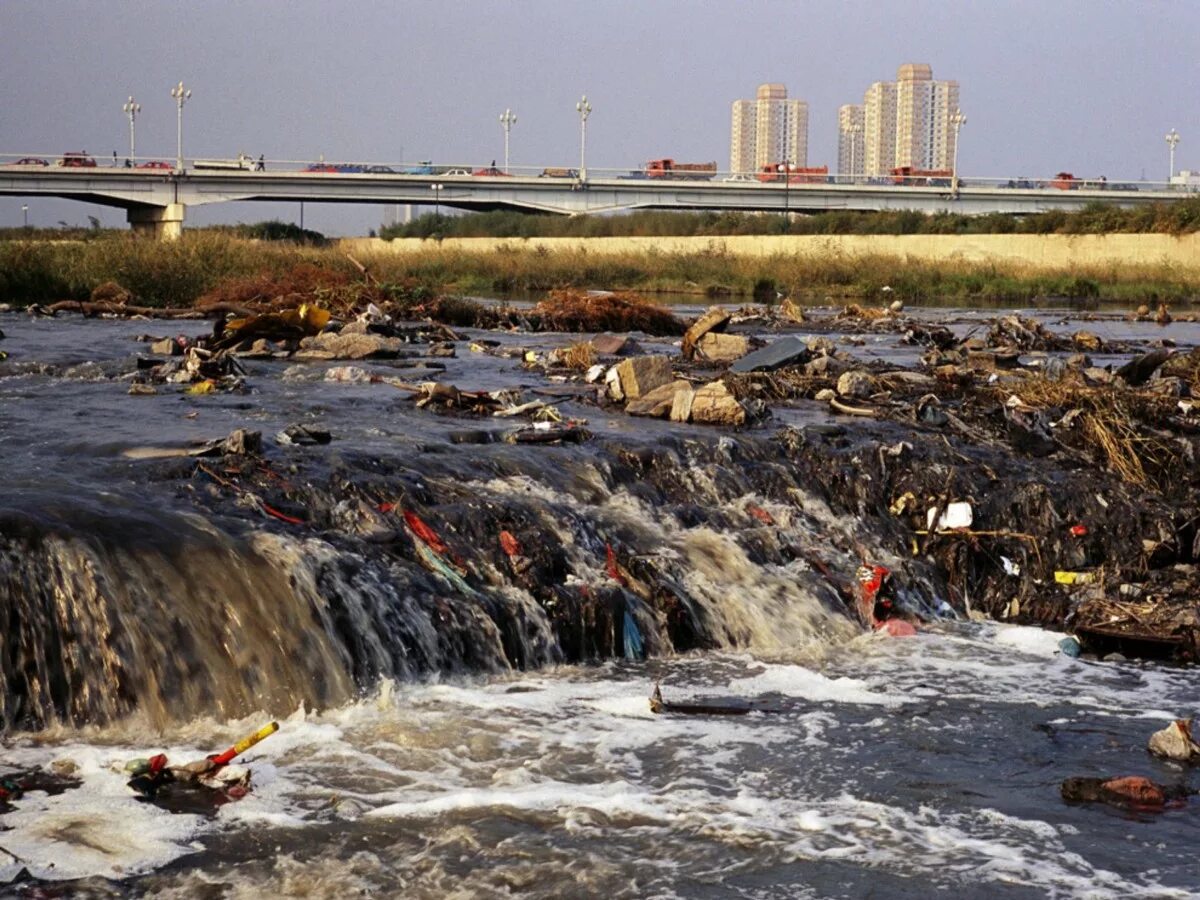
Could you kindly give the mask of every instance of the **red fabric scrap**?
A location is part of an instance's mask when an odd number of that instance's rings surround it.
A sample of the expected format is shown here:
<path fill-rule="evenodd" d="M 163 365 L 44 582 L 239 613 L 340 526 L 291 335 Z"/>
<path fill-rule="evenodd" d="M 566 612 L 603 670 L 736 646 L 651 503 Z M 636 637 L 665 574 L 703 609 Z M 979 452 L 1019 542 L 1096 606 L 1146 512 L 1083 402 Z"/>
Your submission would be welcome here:
<path fill-rule="evenodd" d="M 606 544 L 606 571 L 610 577 L 622 585 L 626 585 L 626 580 L 620 569 L 615 553 L 610 544 Z"/>
<path fill-rule="evenodd" d="M 774 525 L 775 521 L 769 512 L 759 506 L 752 504 L 747 504 L 747 511 L 750 515 L 767 525 Z"/>
<path fill-rule="evenodd" d="M 405 520 L 412 532 L 428 546 L 437 553 L 443 555 L 447 554 L 449 550 L 448 546 L 440 539 L 436 533 L 413 512 L 405 509 L 404 514 Z"/>
<path fill-rule="evenodd" d="M 506 555 L 510 557 L 521 556 L 521 547 L 519 542 L 516 537 L 506 530 L 502 530 L 499 535 L 499 540 L 502 548 Z"/>

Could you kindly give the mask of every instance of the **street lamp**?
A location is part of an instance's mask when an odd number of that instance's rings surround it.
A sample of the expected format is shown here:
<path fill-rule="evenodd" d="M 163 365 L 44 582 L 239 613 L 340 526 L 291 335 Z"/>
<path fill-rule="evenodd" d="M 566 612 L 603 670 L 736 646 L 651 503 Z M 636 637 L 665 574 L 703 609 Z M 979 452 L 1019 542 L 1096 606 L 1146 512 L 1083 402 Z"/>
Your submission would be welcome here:
<path fill-rule="evenodd" d="M 959 183 L 957 172 L 958 155 L 959 133 L 961 128 L 967 121 L 967 117 L 962 113 L 961 109 L 956 109 L 954 113 L 950 118 L 950 122 L 954 129 L 955 136 L 952 169 L 952 193 L 957 195 L 958 191 Z"/>
<path fill-rule="evenodd" d="M 28 229 L 28 210 L 29 208 L 27 204 L 23 204 L 21 208 L 23 215 L 23 227 Z"/>
<path fill-rule="evenodd" d="M 182 142 L 183 126 L 183 107 L 185 102 L 191 97 L 192 93 L 190 90 L 185 90 L 184 84 L 181 80 L 176 87 L 171 90 L 171 96 L 176 100 L 178 109 L 177 152 L 177 170 L 182 171 L 184 167 L 183 158 Z"/>
<path fill-rule="evenodd" d="M 1175 150 L 1181 139 L 1176 130 L 1174 128 L 1164 137 L 1169 148 L 1169 174 L 1168 185 L 1174 176 L 1174 162 Z"/>
<path fill-rule="evenodd" d="M 586 180 L 586 122 L 592 110 L 585 93 L 576 105 L 577 112 L 579 113 L 581 122 L 581 163 L 579 176 L 581 180 Z"/>
<path fill-rule="evenodd" d="M 517 116 L 513 113 L 511 109 L 506 108 L 503 114 L 500 115 L 499 120 L 504 130 L 505 139 L 504 142 L 504 171 L 507 175 L 509 171 L 509 148 L 511 127 L 517 122 Z"/>
<path fill-rule="evenodd" d="M 142 108 L 140 104 L 136 103 L 132 94 L 122 108 L 123 112 L 128 116 L 130 132 L 130 166 L 136 157 L 135 148 L 135 120 Z"/>

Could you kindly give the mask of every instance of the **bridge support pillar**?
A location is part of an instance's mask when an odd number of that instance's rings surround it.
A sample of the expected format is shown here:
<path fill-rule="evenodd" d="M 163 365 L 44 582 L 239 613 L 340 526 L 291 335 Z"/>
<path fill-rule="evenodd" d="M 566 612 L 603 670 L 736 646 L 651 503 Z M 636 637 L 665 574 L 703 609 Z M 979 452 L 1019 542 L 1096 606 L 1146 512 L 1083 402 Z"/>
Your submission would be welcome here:
<path fill-rule="evenodd" d="M 128 209 L 127 219 L 135 234 L 143 235 L 165 241 L 176 240 L 181 237 L 186 205 L 179 203 L 173 203 L 162 207 L 145 207 Z"/>

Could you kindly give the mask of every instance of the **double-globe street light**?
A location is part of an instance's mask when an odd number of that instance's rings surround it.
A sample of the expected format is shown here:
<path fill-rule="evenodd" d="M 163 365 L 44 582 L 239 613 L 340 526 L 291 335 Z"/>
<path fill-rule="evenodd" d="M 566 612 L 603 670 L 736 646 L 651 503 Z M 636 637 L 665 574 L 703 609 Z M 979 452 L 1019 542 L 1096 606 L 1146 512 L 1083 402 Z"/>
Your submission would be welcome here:
<path fill-rule="evenodd" d="M 957 196 L 959 185 L 959 181 L 957 172 L 958 156 L 959 134 L 961 128 L 967 121 L 967 117 L 962 113 L 961 109 L 956 109 L 950 118 L 950 122 L 953 127 L 955 136 L 952 169 L 952 193 Z"/>
<path fill-rule="evenodd" d="M 576 109 L 580 116 L 581 124 L 581 162 L 579 176 L 580 180 L 586 180 L 586 122 L 592 110 L 585 93 L 576 105 Z"/>
<path fill-rule="evenodd" d="M 128 165 L 132 165 L 136 157 L 135 146 L 135 120 L 142 108 L 140 104 L 136 103 L 132 94 L 128 100 L 122 107 L 123 112 L 127 115 L 129 121 L 130 139 L 130 146 L 129 161 Z"/>
<path fill-rule="evenodd" d="M 500 116 L 499 119 L 504 131 L 504 173 L 508 175 L 510 154 L 509 156 L 510 134 L 511 128 L 517 121 L 517 116 L 511 109 L 507 108 Z"/>
<path fill-rule="evenodd" d="M 1182 138 L 1173 127 L 1171 131 L 1166 134 L 1165 139 L 1169 149 L 1169 172 L 1168 185 L 1175 173 L 1174 161 L 1176 148 Z"/>
<path fill-rule="evenodd" d="M 183 127 L 183 104 L 191 97 L 192 92 L 184 88 L 184 84 L 181 80 L 170 92 L 172 97 L 176 100 L 178 109 L 177 128 L 177 170 L 182 171 L 184 167 L 182 143 Z"/>

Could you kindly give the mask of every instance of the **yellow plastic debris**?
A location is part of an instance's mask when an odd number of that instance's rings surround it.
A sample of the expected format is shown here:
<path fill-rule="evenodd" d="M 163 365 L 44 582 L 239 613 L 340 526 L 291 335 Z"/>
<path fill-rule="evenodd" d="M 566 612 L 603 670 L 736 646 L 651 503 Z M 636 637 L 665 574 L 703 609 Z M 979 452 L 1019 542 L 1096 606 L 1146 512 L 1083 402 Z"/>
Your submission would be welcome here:
<path fill-rule="evenodd" d="M 1055 583 L 1066 585 L 1087 584 L 1095 581 L 1095 574 L 1090 572 L 1055 571 Z"/>
<path fill-rule="evenodd" d="M 186 393 L 190 395 L 200 395 L 209 394 L 215 392 L 217 386 L 216 382 L 211 379 L 207 379 L 187 387 Z"/>

